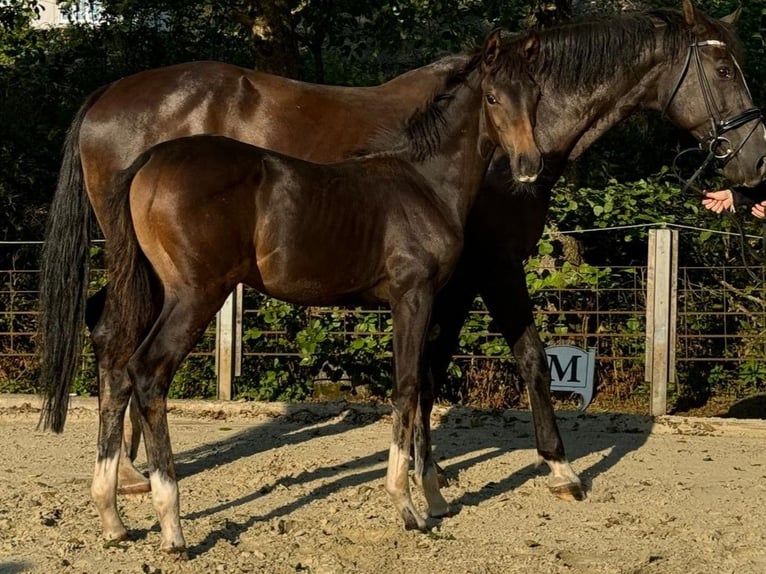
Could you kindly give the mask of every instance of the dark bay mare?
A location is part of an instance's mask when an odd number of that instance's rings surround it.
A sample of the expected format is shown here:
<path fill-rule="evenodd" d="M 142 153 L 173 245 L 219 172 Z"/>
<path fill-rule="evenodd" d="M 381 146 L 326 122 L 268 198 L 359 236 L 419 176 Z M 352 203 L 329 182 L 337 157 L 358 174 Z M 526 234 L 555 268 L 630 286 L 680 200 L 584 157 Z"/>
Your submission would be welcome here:
<path fill-rule="evenodd" d="M 462 251 L 464 226 L 497 144 L 509 155 L 516 180 L 534 182 L 543 162 L 534 140 L 534 117 L 540 94 L 528 70 L 538 51 L 534 32 L 510 44 L 503 44 L 498 30 L 488 37 L 482 51 L 444 79 L 444 85 L 397 131 L 379 133 L 372 145 L 390 150 L 330 164 L 312 163 L 222 136 L 198 135 L 163 142 L 142 153 L 128 169 L 119 172 L 101 211 L 110 233 L 107 243 L 110 284 L 102 314 L 92 336 L 100 378 L 100 432 L 92 492 L 107 540 L 128 537 L 115 504 L 124 414 L 132 393 L 141 416 L 154 506 L 159 518 L 163 551 L 184 553 L 186 546 L 180 523 L 178 490 L 166 416 L 166 396 L 175 372 L 234 287 L 243 282 L 270 296 L 303 305 L 390 304 L 392 313 L 395 381 L 393 396 L 393 433 L 385 486 L 408 529 L 428 530 L 426 521 L 411 501 L 408 472 L 410 451 L 426 370 L 423 357 L 434 296 L 450 277 Z M 417 443 L 420 481 L 430 517 L 441 517 L 450 511 L 440 492 L 427 424 Z M 161 303 L 158 316 L 153 302 Z"/>
<path fill-rule="evenodd" d="M 549 395 L 550 373 L 534 322 L 522 264 L 541 236 L 553 186 L 568 159 L 577 157 L 604 133 L 640 108 L 661 111 L 676 125 L 692 133 L 704 145 L 729 143 L 722 171 L 733 182 L 753 186 L 763 178 L 766 135 L 736 60 L 739 56 L 734 14 L 718 21 L 698 11 L 690 0 L 683 0 L 683 10 L 625 14 L 598 21 L 569 25 L 540 32 L 541 51 L 532 71 L 541 89 L 535 132 L 546 166 L 534 184 L 513 182 L 507 157 L 497 153 L 467 223 L 464 253 L 453 276 L 437 296 L 431 318 L 435 339 L 429 343 L 426 360 L 437 385 L 443 379 L 461 327 L 475 294 L 480 294 L 511 347 L 529 391 L 538 453 L 551 469 L 550 487 L 559 497 L 582 498 L 584 489 L 568 463 Z M 50 393 L 43 423 L 59 431 L 68 397 L 54 393 L 67 388 L 76 368 L 84 304 L 88 254 L 88 221 L 91 205 L 107 239 L 112 235 L 103 205 L 111 193 L 110 179 L 143 151 L 160 141 L 198 133 L 216 133 L 316 162 L 336 161 L 368 148 L 378 130 L 396 128 L 456 70 L 465 65 L 465 57 L 451 57 L 402 75 L 379 87 L 349 88 L 311 85 L 218 63 L 200 62 L 147 71 L 116 82 L 94 93 L 84 104 L 71 126 L 57 192 L 52 206 L 44 258 L 41 387 Z M 144 490 L 143 477 L 125 459 L 120 463 L 121 484 Z M 101 296 L 90 307 L 92 325 L 98 319 Z M 423 390 L 426 409 L 430 385 Z"/>

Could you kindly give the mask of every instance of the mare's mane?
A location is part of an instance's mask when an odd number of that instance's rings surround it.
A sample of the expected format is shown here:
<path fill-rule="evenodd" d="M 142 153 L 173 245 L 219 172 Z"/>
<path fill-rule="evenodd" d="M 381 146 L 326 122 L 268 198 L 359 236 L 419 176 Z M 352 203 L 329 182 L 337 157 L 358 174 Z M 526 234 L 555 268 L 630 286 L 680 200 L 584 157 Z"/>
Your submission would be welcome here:
<path fill-rule="evenodd" d="M 663 9 L 644 12 L 629 12 L 607 18 L 570 23 L 540 31 L 540 55 L 535 66 L 534 74 L 539 83 L 549 83 L 553 88 L 569 91 L 590 90 L 619 74 L 630 75 L 635 63 L 648 51 L 659 50 L 671 59 L 684 57 L 691 38 L 689 30 L 680 11 L 676 10 Z M 697 12 L 730 48 L 739 59 L 742 51 L 741 43 L 732 29 L 718 20 L 708 18 Z"/>

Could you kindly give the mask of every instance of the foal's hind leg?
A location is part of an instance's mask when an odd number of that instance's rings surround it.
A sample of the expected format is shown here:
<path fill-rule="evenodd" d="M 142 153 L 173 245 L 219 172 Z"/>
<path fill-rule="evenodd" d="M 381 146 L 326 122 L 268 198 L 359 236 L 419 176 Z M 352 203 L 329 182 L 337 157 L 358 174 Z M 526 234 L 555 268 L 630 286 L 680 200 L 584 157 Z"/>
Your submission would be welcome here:
<path fill-rule="evenodd" d="M 536 443 L 539 456 L 547 463 L 552 473 L 548 486 L 554 495 L 565 500 L 582 500 L 586 496 L 581 481 L 566 459 L 564 447 L 555 418 L 550 392 L 550 374 L 543 345 L 533 321 L 532 308 L 525 281 L 523 267 L 519 264 L 497 273 L 481 287 L 481 294 L 493 318 L 513 350 L 522 379 L 527 383 L 534 422 Z"/>
<path fill-rule="evenodd" d="M 410 449 L 418 402 L 419 390 L 423 372 L 423 352 L 432 299 L 431 295 L 425 289 L 411 289 L 392 302 L 395 384 L 392 398 L 393 415 L 392 443 L 390 448 L 386 482 L 386 488 L 404 521 L 405 529 L 419 529 L 423 531 L 427 529 L 426 521 L 415 508 L 410 494 L 408 473 Z"/>
<path fill-rule="evenodd" d="M 166 397 L 172 378 L 181 362 L 192 348 L 223 302 L 225 295 L 219 298 L 212 295 L 186 291 L 181 297 L 166 291 L 164 307 L 150 332 L 130 360 L 127 368 L 135 387 L 135 395 L 142 418 L 152 492 L 153 504 L 157 513 L 161 529 L 161 551 L 184 554 L 186 546 L 180 522 L 179 492 L 174 466 L 166 413 Z"/>
<path fill-rule="evenodd" d="M 120 450 L 118 482 L 117 492 L 121 494 L 138 494 L 150 491 L 150 485 L 145 476 L 136 469 L 133 462 L 135 458 L 140 440 L 140 431 L 139 416 L 135 401 L 130 401 L 130 423 L 125 425 L 125 446 Z M 93 336 L 95 342 L 97 326 L 103 317 L 108 290 L 108 285 L 103 287 L 86 301 L 86 323 Z"/>
<path fill-rule="evenodd" d="M 125 411 L 132 389 L 125 372 L 124 366 L 135 348 L 135 344 L 131 344 L 121 331 L 117 321 L 105 314 L 93 332 L 94 349 L 98 361 L 99 377 L 99 430 L 97 454 L 91 493 L 102 522 L 103 535 L 109 540 L 121 540 L 127 538 L 127 532 L 119 516 L 116 501 L 118 474 L 118 469 L 123 451 L 122 431 Z"/>

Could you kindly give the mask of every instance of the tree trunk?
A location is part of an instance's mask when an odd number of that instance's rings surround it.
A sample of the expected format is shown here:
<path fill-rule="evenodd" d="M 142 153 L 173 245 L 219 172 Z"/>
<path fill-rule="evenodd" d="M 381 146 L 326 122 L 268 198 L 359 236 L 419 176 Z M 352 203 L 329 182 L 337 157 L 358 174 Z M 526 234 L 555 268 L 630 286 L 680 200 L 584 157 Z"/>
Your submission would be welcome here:
<path fill-rule="evenodd" d="M 572 12 L 572 0 L 557 0 L 553 1 L 547 0 L 535 0 L 532 4 L 531 17 L 530 15 L 531 23 L 534 27 L 543 28 L 559 24 L 571 18 Z"/>
<path fill-rule="evenodd" d="M 243 22 L 248 26 L 251 32 L 256 51 L 256 68 L 262 71 L 294 78 L 299 77 L 300 67 L 300 60 L 292 13 L 293 4 L 292 0 L 263 0 L 256 2 L 252 2 L 249 14 L 242 17 Z"/>

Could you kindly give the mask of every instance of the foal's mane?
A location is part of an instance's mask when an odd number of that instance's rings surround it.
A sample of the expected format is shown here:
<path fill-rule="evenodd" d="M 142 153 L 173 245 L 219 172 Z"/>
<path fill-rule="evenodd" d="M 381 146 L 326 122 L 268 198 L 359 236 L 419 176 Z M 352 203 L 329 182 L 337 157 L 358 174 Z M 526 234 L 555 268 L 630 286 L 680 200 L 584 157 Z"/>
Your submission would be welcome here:
<path fill-rule="evenodd" d="M 455 93 L 466 81 L 472 72 L 477 69 L 481 61 L 481 54 L 474 54 L 466 61 L 453 69 L 444 78 L 442 83 L 426 101 L 405 120 L 400 128 L 383 128 L 368 141 L 366 148 L 357 151 L 353 156 L 358 157 L 405 155 L 410 161 L 421 162 L 436 154 L 440 148 L 444 129 L 448 124 L 448 111 L 455 99 Z"/>
<path fill-rule="evenodd" d="M 690 42 L 689 30 L 680 11 L 667 9 L 642 12 L 630 12 L 606 18 L 566 24 L 540 31 L 540 55 L 536 65 L 535 76 L 539 82 L 548 82 L 555 88 L 569 91 L 589 90 L 619 74 L 631 74 L 633 66 L 645 52 L 657 49 L 670 58 L 683 57 Z M 741 44 L 733 30 L 716 20 L 698 13 L 721 40 L 725 41 L 738 57 L 741 52 Z"/>
<path fill-rule="evenodd" d="M 435 155 L 441 148 L 442 136 L 450 121 L 449 112 L 455 100 L 456 93 L 466 82 L 473 72 L 480 68 L 483 57 L 482 50 L 478 47 L 468 55 L 468 59 L 445 76 L 443 83 L 419 108 L 415 110 L 399 129 L 383 129 L 368 142 L 368 149 L 360 150 L 355 156 L 405 155 L 410 161 L 421 162 Z M 512 34 L 504 39 L 502 48 L 495 65 L 498 73 L 513 74 L 520 68 L 522 60 L 518 47 L 527 34 Z"/>

